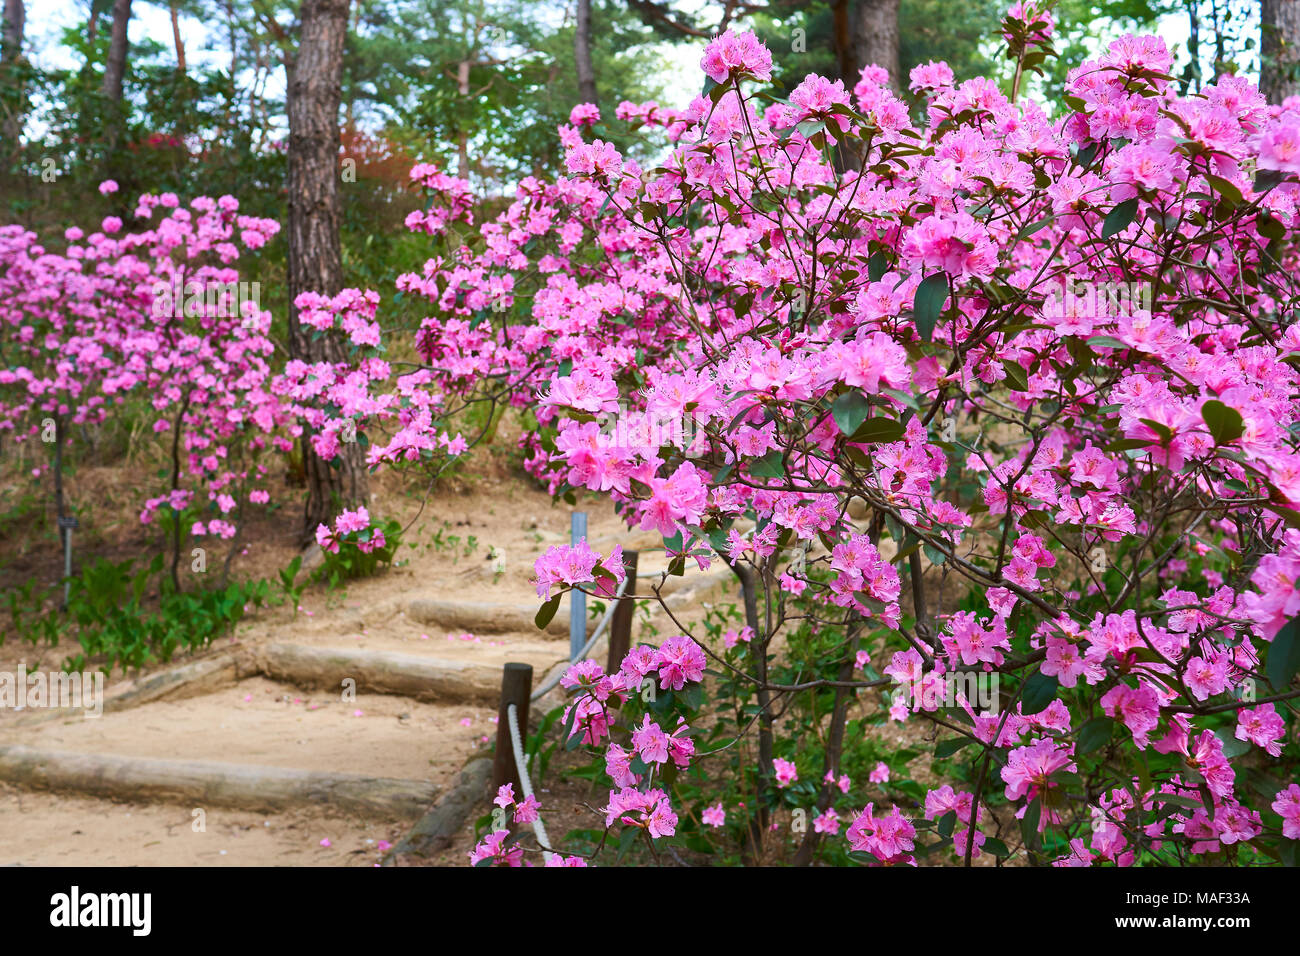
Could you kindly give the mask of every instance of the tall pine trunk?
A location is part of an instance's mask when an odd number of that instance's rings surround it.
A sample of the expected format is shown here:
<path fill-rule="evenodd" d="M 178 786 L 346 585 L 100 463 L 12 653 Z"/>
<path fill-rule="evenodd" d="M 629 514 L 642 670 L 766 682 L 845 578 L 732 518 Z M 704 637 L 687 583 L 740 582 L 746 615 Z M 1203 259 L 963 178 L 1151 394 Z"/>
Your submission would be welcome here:
<path fill-rule="evenodd" d="M 177 62 L 177 72 L 183 76 L 187 71 L 186 55 L 183 41 L 180 31 L 178 7 L 174 1 L 169 4 L 169 10 L 173 39 L 174 48 Z"/>
<path fill-rule="evenodd" d="M 896 90 L 901 88 L 899 52 L 900 39 L 899 26 L 899 0 L 850 0 L 850 16 L 855 65 L 859 74 L 863 67 L 874 64 L 885 69 L 889 72 L 891 86 Z M 850 89 L 860 78 L 854 75 L 852 84 L 845 82 Z"/>
<path fill-rule="evenodd" d="M 850 92 L 860 80 L 862 68 L 873 63 L 889 71 L 891 85 L 896 92 L 900 89 L 899 38 L 899 0 L 834 0 L 830 5 L 832 21 L 832 39 L 841 78 Z"/>
<path fill-rule="evenodd" d="M 101 88 L 107 102 L 104 166 L 105 175 L 110 175 L 115 166 L 114 159 L 122 137 L 124 117 L 122 100 L 129 47 L 128 31 L 131 14 L 131 0 L 113 0 L 109 50 Z"/>
<path fill-rule="evenodd" d="M 342 282 L 338 172 L 340 144 L 339 114 L 343 57 L 350 0 L 302 0 L 301 34 L 297 55 L 286 66 L 288 85 L 287 107 L 289 126 L 288 175 L 288 271 L 290 300 L 289 347 L 291 357 L 308 362 L 337 362 L 345 360 L 343 346 L 332 335 L 313 339 L 311 328 L 302 326 L 292 301 L 307 290 L 331 296 L 339 292 Z M 364 457 L 358 443 L 344 443 L 334 463 L 322 461 L 314 452 L 309 429 L 302 437 L 302 456 L 308 492 L 302 540 L 309 542 L 318 523 L 328 523 L 342 509 L 366 502 L 368 491 Z"/>
<path fill-rule="evenodd" d="M 577 9 L 574 45 L 575 49 L 575 64 L 579 90 L 579 101 L 593 104 L 597 104 L 596 80 L 591 57 L 591 0 L 577 0 Z"/>
<path fill-rule="evenodd" d="M 1270 103 L 1277 104 L 1287 97 L 1300 94 L 1300 0 L 1261 0 L 1261 48 L 1263 63 L 1261 73 L 1260 87 Z"/>
<path fill-rule="evenodd" d="M 25 8 L 23 0 L 5 0 L 4 9 L 3 35 L 0 41 L 0 60 L 7 78 L 12 76 L 15 86 L 9 106 L 0 125 L 0 137 L 9 156 L 13 156 L 18 150 L 23 124 L 23 106 L 26 96 L 25 84 L 17 70 L 22 56 L 25 28 Z"/>
<path fill-rule="evenodd" d="M 110 45 L 102 86 L 105 96 L 115 105 L 122 99 L 128 49 L 128 30 L 131 13 L 131 0 L 113 0 Z"/>

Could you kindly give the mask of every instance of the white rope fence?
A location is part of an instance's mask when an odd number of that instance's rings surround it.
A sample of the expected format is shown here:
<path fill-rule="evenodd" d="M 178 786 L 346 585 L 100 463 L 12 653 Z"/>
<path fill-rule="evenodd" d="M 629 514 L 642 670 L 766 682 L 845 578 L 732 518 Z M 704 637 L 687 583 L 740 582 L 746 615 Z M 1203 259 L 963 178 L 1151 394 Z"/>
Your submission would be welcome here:
<path fill-rule="evenodd" d="M 505 708 L 514 761 L 524 802 L 533 796 L 534 792 L 528 770 L 528 763 L 520 730 L 517 704 L 511 702 Z M 586 658 L 610 625 L 617 608 L 635 576 L 626 574 L 614 597 L 589 640 L 569 661 L 570 666 Z M 531 823 L 546 862 L 550 862 L 554 854 L 543 822 L 540 815 Z M 529 701 L 535 701 L 556 687 L 566 672 L 566 668 L 559 670 L 548 680 L 529 695 Z M 660 571 L 652 574 L 634 575 L 641 578 L 659 576 Z"/>
<path fill-rule="evenodd" d="M 506 708 L 514 756 L 524 801 L 533 795 L 533 790 L 527 768 L 527 763 L 524 753 L 518 721 L 517 706 L 512 703 Z M 553 853 L 542 818 L 538 814 L 532 825 L 539 844 L 542 848 L 544 860 L 549 863 Z"/>

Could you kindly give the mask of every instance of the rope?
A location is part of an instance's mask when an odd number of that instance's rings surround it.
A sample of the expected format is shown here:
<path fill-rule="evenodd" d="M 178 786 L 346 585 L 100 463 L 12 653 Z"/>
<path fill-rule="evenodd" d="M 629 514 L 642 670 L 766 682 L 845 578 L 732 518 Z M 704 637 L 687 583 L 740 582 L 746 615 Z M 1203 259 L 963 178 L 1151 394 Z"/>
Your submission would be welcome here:
<path fill-rule="evenodd" d="M 524 800 L 534 795 L 526 764 L 518 722 L 517 707 L 511 702 L 506 709 L 514 756 Z M 549 862 L 552 856 L 549 840 L 540 814 L 532 823 L 538 842 L 543 849 L 544 860 Z"/>
<path fill-rule="evenodd" d="M 619 601 L 623 596 L 628 585 L 629 579 L 626 575 L 619 587 L 614 599 L 610 604 L 592 636 L 580 651 L 570 661 L 571 665 L 586 658 L 609 624 Z M 562 670 L 558 672 L 530 695 L 530 701 L 537 700 L 556 686 L 567 671 Z"/>
<path fill-rule="evenodd" d="M 507 716 L 514 757 L 524 800 L 533 795 L 533 791 L 527 768 L 518 722 L 517 706 L 511 702 L 507 708 Z M 611 621 L 615 611 L 628 586 L 631 576 L 625 576 L 614 598 L 587 644 L 571 659 L 570 664 L 585 659 Z M 544 860 L 549 862 L 553 852 L 542 820 L 539 815 L 532 825 L 539 844 L 543 850 Z M 561 670 L 530 695 L 530 701 L 538 699 L 558 684 L 566 671 Z"/>

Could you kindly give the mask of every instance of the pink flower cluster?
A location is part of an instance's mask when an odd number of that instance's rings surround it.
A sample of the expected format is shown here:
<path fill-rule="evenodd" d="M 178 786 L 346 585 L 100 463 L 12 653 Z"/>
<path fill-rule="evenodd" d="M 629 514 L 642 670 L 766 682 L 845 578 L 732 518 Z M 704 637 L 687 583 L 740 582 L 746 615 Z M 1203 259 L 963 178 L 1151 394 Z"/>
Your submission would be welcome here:
<path fill-rule="evenodd" d="M 335 520 L 334 529 L 325 524 L 318 524 L 315 535 L 317 544 L 325 551 L 335 554 L 339 554 L 341 542 L 350 538 L 362 553 L 370 553 L 385 547 L 386 539 L 383 531 L 377 527 L 372 528 L 370 516 L 366 507 L 362 506 L 353 511 L 344 510 Z"/>

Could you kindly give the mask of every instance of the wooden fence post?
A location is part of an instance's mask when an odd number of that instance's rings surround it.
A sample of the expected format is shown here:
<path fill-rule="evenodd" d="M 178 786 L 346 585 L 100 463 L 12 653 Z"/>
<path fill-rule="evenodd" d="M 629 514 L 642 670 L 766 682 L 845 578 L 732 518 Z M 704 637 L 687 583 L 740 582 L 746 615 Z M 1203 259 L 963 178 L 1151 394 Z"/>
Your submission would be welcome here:
<path fill-rule="evenodd" d="M 522 745 L 526 746 L 527 740 L 530 698 L 534 668 L 530 664 L 512 662 L 504 664 L 498 719 L 498 728 L 493 773 L 493 791 L 506 783 L 513 783 L 516 799 L 522 799 L 522 788 L 514 757 L 513 746 L 509 726 L 508 709 L 511 704 L 515 704 Z"/>
<path fill-rule="evenodd" d="M 635 597 L 638 561 L 638 551 L 624 551 L 623 556 L 623 565 L 627 580 L 623 597 L 618 601 L 612 617 L 608 648 L 607 673 L 612 674 L 618 670 L 624 658 L 630 649 L 631 628 L 635 607 Z"/>

